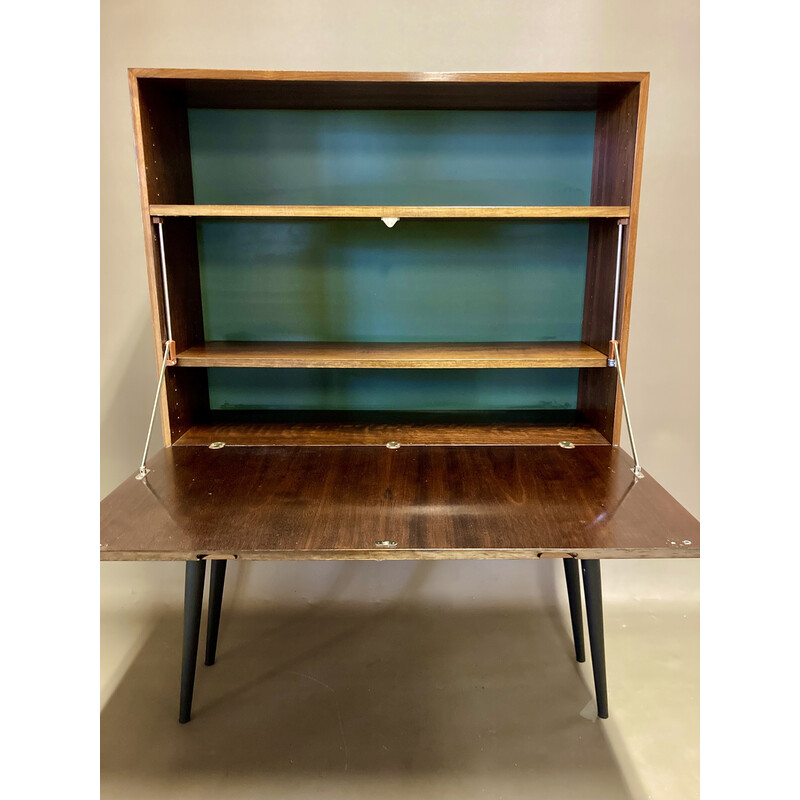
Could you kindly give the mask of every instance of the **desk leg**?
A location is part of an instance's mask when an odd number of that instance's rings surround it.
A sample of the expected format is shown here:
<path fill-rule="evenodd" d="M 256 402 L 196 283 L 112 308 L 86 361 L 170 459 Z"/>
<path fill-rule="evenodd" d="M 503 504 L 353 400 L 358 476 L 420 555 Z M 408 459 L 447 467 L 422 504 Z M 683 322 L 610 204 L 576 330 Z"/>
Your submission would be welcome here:
<path fill-rule="evenodd" d="M 179 722 L 184 724 L 190 720 L 195 677 L 206 564 L 204 560 L 186 562 L 185 585 L 183 646 Z"/>
<path fill-rule="evenodd" d="M 576 657 L 577 662 L 585 662 L 584 632 L 583 627 L 582 605 L 580 591 L 580 571 L 578 559 L 564 558 L 564 562 L 572 630 Z"/>
<path fill-rule="evenodd" d="M 205 665 L 213 665 L 215 661 L 224 586 L 227 560 L 212 560 L 211 565 L 206 646 Z"/>
<path fill-rule="evenodd" d="M 604 642 L 601 575 L 599 560 L 581 560 L 587 616 L 598 716 L 604 719 L 608 718 L 608 704 Z"/>

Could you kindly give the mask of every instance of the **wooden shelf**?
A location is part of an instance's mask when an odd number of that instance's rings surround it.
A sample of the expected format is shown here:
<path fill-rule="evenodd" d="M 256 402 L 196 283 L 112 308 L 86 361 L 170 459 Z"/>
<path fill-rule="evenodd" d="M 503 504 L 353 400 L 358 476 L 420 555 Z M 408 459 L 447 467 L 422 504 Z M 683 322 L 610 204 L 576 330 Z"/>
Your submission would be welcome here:
<path fill-rule="evenodd" d="M 490 368 L 571 368 L 607 366 L 607 355 L 581 342 L 561 342 L 439 343 L 327 343 L 305 342 L 208 342 L 180 352 L 177 357 L 178 366 L 191 367 L 326 368 L 417 369 Z"/>
<path fill-rule="evenodd" d="M 101 560 L 191 560 L 222 556 L 242 560 L 291 559 L 410 559 L 579 557 L 588 558 L 696 557 L 699 553 L 699 523 L 650 476 L 636 482 L 630 457 L 616 447 L 481 447 L 389 448 L 369 447 L 225 447 L 214 451 L 205 447 L 173 447 L 160 451 L 147 462 L 152 471 L 140 482 L 133 475 L 101 502 Z M 378 544 L 386 540 L 397 544 L 387 548 Z"/>
<path fill-rule="evenodd" d="M 151 216 L 164 217 L 277 218 L 431 218 L 513 218 L 517 219 L 534 218 L 573 219 L 594 218 L 629 218 L 630 206 L 394 206 L 314 205 L 150 205 L 149 210 Z"/>
<path fill-rule="evenodd" d="M 254 422 L 250 423 L 215 423 L 194 425 L 175 442 L 174 446 L 207 446 L 215 442 L 224 442 L 229 446 L 368 446 L 385 447 L 388 442 L 398 442 L 403 446 L 527 445 L 532 446 L 555 446 L 565 440 L 577 445 L 609 445 L 608 441 L 588 423 L 537 423 L 515 422 L 493 423 L 385 423 L 324 423 L 300 422 L 287 424 L 275 422 Z"/>

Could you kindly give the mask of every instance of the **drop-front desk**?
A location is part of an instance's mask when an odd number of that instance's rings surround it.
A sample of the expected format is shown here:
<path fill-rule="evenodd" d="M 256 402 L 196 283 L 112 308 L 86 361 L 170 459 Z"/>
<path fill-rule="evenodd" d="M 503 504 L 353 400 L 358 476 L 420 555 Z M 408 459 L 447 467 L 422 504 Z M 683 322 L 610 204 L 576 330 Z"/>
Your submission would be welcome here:
<path fill-rule="evenodd" d="M 600 563 L 608 558 L 682 558 L 699 556 L 698 522 L 644 470 L 638 460 L 624 384 L 649 75 L 642 73 L 328 73 L 134 69 L 129 72 L 157 366 L 152 423 L 160 415 L 166 448 L 156 453 L 147 435 L 141 467 L 101 502 L 101 559 L 187 562 L 180 722 L 190 720 L 206 563 L 211 562 L 206 664 L 213 664 L 228 560 L 563 559 L 577 659 L 584 659 L 581 572 L 599 717 L 607 716 Z M 633 459 L 618 447 L 623 420 L 631 434 Z"/>

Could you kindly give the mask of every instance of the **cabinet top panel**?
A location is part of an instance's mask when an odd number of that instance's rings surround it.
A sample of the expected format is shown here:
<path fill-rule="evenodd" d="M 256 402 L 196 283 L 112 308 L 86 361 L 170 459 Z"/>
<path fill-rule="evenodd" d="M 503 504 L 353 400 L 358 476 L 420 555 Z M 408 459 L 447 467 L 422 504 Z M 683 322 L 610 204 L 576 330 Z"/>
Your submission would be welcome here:
<path fill-rule="evenodd" d="M 610 82 L 640 82 L 649 76 L 649 72 L 512 72 L 490 71 L 468 72 L 408 72 L 386 71 L 287 71 L 166 68 L 130 68 L 130 73 L 137 77 L 200 79 L 295 81 L 317 80 L 326 81 L 413 82 Z"/>
<path fill-rule="evenodd" d="M 331 72 L 133 68 L 128 71 L 132 81 L 156 82 L 183 94 L 186 104 L 191 107 L 244 108 L 283 108 L 486 109 L 590 110 L 612 104 L 638 85 L 649 81 L 649 72 L 574 73 L 447 72 Z"/>

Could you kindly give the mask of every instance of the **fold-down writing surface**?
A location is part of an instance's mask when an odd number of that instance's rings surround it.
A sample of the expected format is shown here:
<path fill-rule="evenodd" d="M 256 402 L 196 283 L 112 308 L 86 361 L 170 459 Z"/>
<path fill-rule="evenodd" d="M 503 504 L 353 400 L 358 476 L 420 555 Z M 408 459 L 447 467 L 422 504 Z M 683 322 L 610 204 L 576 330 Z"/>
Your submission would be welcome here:
<path fill-rule="evenodd" d="M 699 555 L 699 523 L 650 476 L 634 482 L 629 456 L 612 447 L 443 447 L 376 448 L 372 447 L 227 447 L 217 450 L 199 447 L 172 448 L 159 453 L 147 463 L 152 470 L 145 481 L 127 480 L 101 503 L 101 558 L 108 560 L 182 560 L 224 554 L 242 559 L 347 559 L 536 558 L 544 554 L 588 558 L 692 557 Z M 375 544 L 385 541 L 398 543 L 388 548 Z"/>

